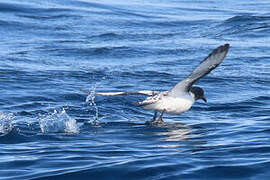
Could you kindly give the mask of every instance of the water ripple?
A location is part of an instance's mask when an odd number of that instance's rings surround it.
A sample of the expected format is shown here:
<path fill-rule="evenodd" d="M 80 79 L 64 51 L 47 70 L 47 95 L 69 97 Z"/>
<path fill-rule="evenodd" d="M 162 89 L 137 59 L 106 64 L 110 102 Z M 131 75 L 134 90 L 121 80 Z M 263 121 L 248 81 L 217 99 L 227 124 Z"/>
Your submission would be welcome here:
<path fill-rule="evenodd" d="M 269 111 L 270 107 L 269 54 L 270 47 L 268 43 L 270 22 L 268 2 L 225 1 L 205 2 L 201 1 L 159 1 L 151 2 L 118 0 L 93 2 L 82 0 L 61 1 L 5 0 L 0 3 L 0 34 L 1 40 L 0 59 L 0 143 L 0 179 L 94 179 L 255 179 L 267 179 L 269 175 Z M 153 112 L 132 106 L 132 102 L 143 100 L 144 96 L 131 96 L 105 97 L 95 96 L 93 92 L 148 90 L 168 90 L 182 79 L 216 47 L 225 43 L 230 43 L 231 48 L 224 62 L 216 69 L 196 84 L 205 90 L 208 103 L 196 102 L 190 111 L 179 115 L 164 115 L 165 124 L 158 126 L 147 123 L 153 117 Z M 81 89 L 92 91 L 92 95 L 84 94 Z"/>

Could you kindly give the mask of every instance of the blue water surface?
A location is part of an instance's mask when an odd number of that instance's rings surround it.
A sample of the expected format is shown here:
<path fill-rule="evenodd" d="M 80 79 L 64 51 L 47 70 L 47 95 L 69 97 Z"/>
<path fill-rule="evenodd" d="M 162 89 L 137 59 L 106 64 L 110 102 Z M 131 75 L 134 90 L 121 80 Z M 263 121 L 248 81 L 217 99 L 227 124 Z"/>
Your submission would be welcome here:
<path fill-rule="evenodd" d="M 244 1 L 162 0 L 103 0 L 99 1 L 83 0 L 1 0 L 0 6 L 0 176 L 2 180 L 19 179 L 104 179 L 117 180 L 121 179 L 138 180 L 167 179 L 270 179 L 270 21 L 270 1 Z M 168 90 L 180 80 L 188 75 L 190 71 L 214 49 L 225 43 L 230 43 L 231 48 L 224 62 L 215 70 L 196 84 L 204 88 L 208 103 L 197 102 L 190 111 L 179 115 L 164 115 L 165 124 L 158 126 L 146 124 L 152 118 L 153 112 L 132 106 L 132 102 L 142 100 L 144 96 L 106 97 L 95 96 L 94 92 L 149 90 Z M 91 91 L 92 95 L 83 94 L 82 89 Z"/>

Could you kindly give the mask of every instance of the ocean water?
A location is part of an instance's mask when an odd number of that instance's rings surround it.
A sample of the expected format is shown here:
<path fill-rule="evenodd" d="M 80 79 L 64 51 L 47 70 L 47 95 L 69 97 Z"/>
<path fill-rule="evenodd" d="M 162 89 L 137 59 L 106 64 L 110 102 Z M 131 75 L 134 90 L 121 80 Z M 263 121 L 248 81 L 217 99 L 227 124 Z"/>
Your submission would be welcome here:
<path fill-rule="evenodd" d="M 270 179 L 270 5 L 270 1 L 241 1 L 163 0 L 144 1 L 140 0 L 103 0 L 99 1 L 83 0 L 46 0 L 42 1 L 30 0 L 1 0 L 0 6 L 0 179 L 107 179 L 111 180 L 128 179 L 141 180 L 164 179 Z M 190 111 L 179 115 L 164 115 L 165 124 L 158 126 L 150 125 L 146 122 L 152 119 L 153 112 L 132 106 L 132 102 L 142 100 L 144 96 L 106 97 L 94 96 L 95 92 L 149 90 L 167 90 L 189 74 L 191 70 L 215 48 L 225 43 L 230 43 L 231 48 L 224 62 L 216 69 L 197 83 L 205 92 L 208 102 L 196 102 Z M 81 89 L 92 91 L 91 95 L 84 94 Z"/>

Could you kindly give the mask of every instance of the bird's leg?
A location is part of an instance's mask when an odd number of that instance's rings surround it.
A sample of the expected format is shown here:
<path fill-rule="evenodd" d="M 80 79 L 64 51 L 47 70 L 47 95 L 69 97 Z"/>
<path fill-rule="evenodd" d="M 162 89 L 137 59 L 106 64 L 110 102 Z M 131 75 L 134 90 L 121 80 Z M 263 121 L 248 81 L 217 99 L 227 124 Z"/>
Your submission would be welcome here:
<path fill-rule="evenodd" d="M 155 119 L 153 122 L 153 124 L 162 124 L 163 122 L 162 118 L 165 111 L 165 108 L 161 113 L 158 119 Z"/>
<path fill-rule="evenodd" d="M 154 114 L 152 121 L 156 121 L 157 111 L 155 109 Z"/>
<path fill-rule="evenodd" d="M 165 111 L 165 108 L 161 113 L 159 118 L 156 120 L 159 122 L 163 122 L 162 118 Z"/>

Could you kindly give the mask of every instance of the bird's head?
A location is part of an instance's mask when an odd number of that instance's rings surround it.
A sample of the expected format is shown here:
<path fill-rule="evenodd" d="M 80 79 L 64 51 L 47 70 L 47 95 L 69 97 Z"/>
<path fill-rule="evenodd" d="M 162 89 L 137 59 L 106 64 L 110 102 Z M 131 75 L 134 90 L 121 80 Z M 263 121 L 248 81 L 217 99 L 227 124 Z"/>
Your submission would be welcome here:
<path fill-rule="evenodd" d="M 193 87 L 191 87 L 190 92 L 193 93 L 195 101 L 201 99 L 205 102 L 207 102 L 206 98 L 205 97 L 203 89 L 199 87 L 195 86 Z"/>

